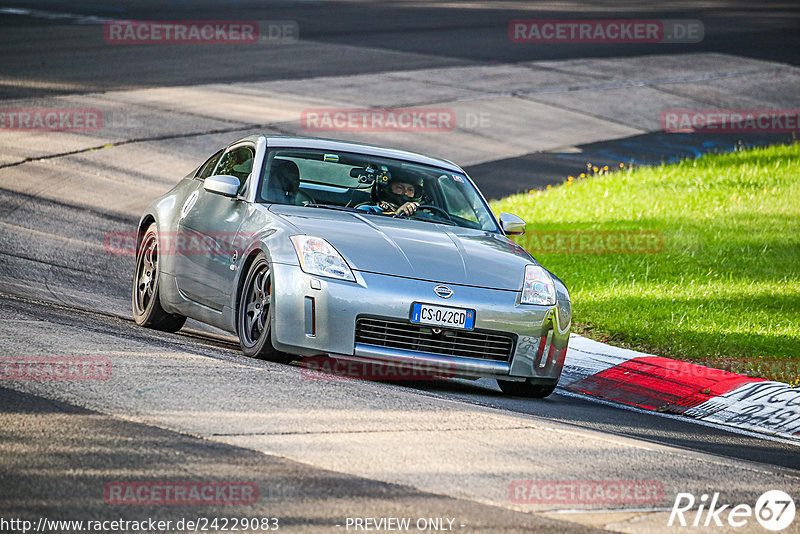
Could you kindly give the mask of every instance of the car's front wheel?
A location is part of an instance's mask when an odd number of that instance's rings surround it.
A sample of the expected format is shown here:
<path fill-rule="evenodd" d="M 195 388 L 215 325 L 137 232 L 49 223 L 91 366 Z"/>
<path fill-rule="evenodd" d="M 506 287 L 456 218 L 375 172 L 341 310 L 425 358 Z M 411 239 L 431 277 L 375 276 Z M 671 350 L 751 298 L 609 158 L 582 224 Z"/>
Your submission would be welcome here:
<path fill-rule="evenodd" d="M 502 392 L 508 395 L 533 398 L 544 398 L 550 395 L 556 388 L 557 382 L 543 384 L 534 382 L 529 379 L 522 382 L 516 381 L 508 381 L 498 379 L 497 382 Z"/>
<path fill-rule="evenodd" d="M 132 291 L 132 308 L 135 321 L 138 325 L 167 332 L 176 332 L 185 324 L 186 317 L 166 312 L 161 305 L 159 294 L 160 265 L 159 260 L 159 240 L 156 222 L 147 228 L 137 252 L 135 272 Z"/>
<path fill-rule="evenodd" d="M 271 337 L 271 330 L 273 310 L 272 291 L 273 283 L 270 267 L 266 257 L 263 253 L 259 253 L 250 266 L 239 293 L 237 309 L 237 331 L 243 353 L 247 356 L 275 361 L 290 361 L 292 357 L 275 349 L 272 344 Z"/>

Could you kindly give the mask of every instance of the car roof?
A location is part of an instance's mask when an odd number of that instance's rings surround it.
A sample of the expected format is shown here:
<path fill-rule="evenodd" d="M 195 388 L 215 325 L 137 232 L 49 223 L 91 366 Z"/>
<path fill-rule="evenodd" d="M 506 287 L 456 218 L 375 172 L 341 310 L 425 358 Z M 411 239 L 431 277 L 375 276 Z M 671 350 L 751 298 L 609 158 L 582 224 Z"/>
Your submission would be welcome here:
<path fill-rule="evenodd" d="M 350 142 L 331 139 L 295 136 L 282 136 L 264 135 L 268 148 L 277 147 L 306 148 L 356 153 L 402 160 L 444 168 L 455 172 L 466 173 L 459 166 L 447 160 L 407 151 L 382 147 L 361 143 Z"/>

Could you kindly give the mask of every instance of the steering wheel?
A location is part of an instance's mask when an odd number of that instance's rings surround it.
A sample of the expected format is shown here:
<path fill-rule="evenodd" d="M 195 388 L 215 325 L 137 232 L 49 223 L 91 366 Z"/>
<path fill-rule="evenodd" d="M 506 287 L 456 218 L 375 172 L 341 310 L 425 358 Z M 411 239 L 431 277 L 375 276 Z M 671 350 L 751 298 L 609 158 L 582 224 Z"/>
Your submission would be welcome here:
<path fill-rule="evenodd" d="M 316 202 L 310 195 L 303 191 L 298 190 L 296 194 L 295 200 L 295 204 L 300 205 L 312 204 Z"/>
<path fill-rule="evenodd" d="M 420 204 L 417 208 L 415 214 L 421 210 L 425 210 L 437 213 L 443 215 L 446 220 L 451 223 L 454 224 L 450 216 L 446 211 L 439 207 L 434 205 L 424 204 Z M 401 214 L 396 217 L 405 217 L 405 215 Z"/>

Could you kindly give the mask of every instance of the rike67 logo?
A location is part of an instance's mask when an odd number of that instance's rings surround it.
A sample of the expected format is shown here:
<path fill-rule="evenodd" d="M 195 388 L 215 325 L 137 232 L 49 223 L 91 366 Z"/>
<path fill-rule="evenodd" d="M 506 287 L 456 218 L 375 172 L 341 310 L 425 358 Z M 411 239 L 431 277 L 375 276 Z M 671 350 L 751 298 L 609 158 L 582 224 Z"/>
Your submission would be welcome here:
<path fill-rule="evenodd" d="M 711 496 L 704 494 L 698 500 L 692 493 L 678 493 L 674 502 L 668 522 L 668 526 L 697 527 L 722 527 L 726 524 L 735 528 L 750 526 L 746 531 L 752 531 L 753 518 L 765 529 L 772 531 L 779 531 L 783 530 L 793 523 L 796 513 L 795 503 L 791 496 L 780 490 L 771 490 L 762 494 L 757 500 L 754 507 L 747 504 L 730 505 L 720 503 L 720 494 L 716 492 Z"/>

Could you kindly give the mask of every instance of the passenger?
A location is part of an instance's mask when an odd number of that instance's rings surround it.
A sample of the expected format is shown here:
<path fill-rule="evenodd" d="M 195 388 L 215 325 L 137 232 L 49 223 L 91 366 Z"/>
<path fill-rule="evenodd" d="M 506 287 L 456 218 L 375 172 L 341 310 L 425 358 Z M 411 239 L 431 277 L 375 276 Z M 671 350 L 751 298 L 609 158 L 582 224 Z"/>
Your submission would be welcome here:
<path fill-rule="evenodd" d="M 299 169 L 296 163 L 290 160 L 276 159 L 272 165 L 267 189 L 265 199 L 268 202 L 284 204 L 300 204 L 307 199 L 301 198 L 298 194 L 300 183 Z"/>

